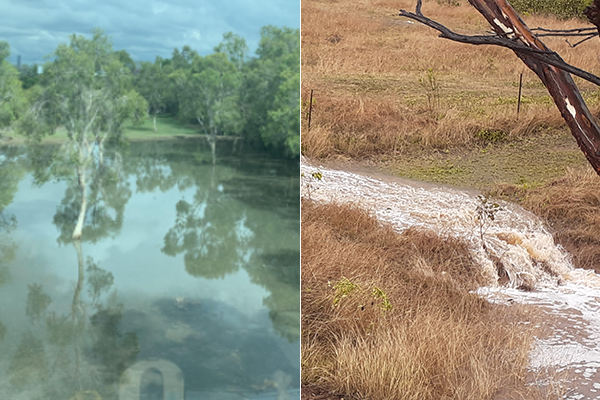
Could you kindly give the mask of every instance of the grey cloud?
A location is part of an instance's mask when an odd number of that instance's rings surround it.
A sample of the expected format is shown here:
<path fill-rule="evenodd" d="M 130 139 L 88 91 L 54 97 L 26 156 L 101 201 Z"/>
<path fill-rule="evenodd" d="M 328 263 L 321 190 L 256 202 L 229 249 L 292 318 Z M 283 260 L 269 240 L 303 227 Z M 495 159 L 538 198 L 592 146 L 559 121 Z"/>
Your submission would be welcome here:
<path fill-rule="evenodd" d="M 245 38 L 252 52 L 256 49 L 260 38 L 260 27 L 267 25 L 284 26 L 300 28 L 300 0 L 232 0 L 225 2 L 218 0 L 132 1 L 111 0 L 103 1 L 65 0 L 61 2 L 46 0 L 31 0 L 15 2 L 7 0 L 0 0 L 0 40 L 8 41 L 11 46 L 11 61 L 15 62 L 17 53 L 21 55 L 23 63 L 40 63 L 44 56 L 53 52 L 59 43 L 68 41 L 68 36 L 73 33 L 88 35 L 94 27 L 99 27 L 112 37 L 115 49 L 126 49 L 134 59 L 153 61 L 156 56 L 169 57 L 174 49 L 189 45 L 201 54 L 209 54 L 221 40 L 223 33 L 231 31 Z"/>

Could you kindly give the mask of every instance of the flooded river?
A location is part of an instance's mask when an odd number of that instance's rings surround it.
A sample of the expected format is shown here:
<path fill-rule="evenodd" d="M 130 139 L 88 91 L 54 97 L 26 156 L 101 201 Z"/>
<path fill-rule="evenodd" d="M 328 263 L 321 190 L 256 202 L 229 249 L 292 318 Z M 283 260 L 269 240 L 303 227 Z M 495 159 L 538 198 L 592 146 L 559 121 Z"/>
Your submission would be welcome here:
<path fill-rule="evenodd" d="M 228 144 L 219 144 L 215 166 L 205 141 L 184 140 L 138 143 L 106 150 L 101 164 L 88 167 L 87 208 L 81 242 L 70 239 L 83 201 L 72 164 L 56 157 L 56 147 L 0 147 L 0 399 L 274 399 L 283 400 L 299 398 L 300 372 L 299 333 L 299 186 L 297 161 L 276 159 L 264 154 L 237 151 Z"/>

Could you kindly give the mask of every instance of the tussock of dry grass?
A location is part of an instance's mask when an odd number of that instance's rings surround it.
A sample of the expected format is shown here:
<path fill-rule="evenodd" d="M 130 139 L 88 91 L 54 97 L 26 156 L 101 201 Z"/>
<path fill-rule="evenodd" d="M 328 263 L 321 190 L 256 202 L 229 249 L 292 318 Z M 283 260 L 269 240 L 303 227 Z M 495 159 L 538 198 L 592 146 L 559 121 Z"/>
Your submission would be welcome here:
<path fill-rule="evenodd" d="M 308 157 L 327 157 L 340 154 L 355 158 L 387 153 L 395 154 L 416 145 L 428 148 L 448 148 L 453 146 L 476 145 L 481 142 L 480 133 L 484 131 L 499 131 L 507 139 L 530 136 L 542 130 L 564 128 L 564 123 L 558 112 L 551 115 L 540 115 L 532 110 L 525 110 L 517 120 L 512 109 L 498 107 L 496 113 L 485 118 L 474 117 L 467 111 L 454 108 L 446 109 L 441 113 L 434 113 L 424 110 L 417 112 L 401 104 L 399 100 L 391 96 L 373 98 L 365 95 L 337 96 L 332 93 L 322 93 L 319 104 L 314 107 L 314 112 L 329 116 L 327 123 L 321 123 L 302 132 L 302 144 L 303 154 Z"/>
<path fill-rule="evenodd" d="M 554 238 L 560 243 L 572 254 L 575 266 L 582 268 L 594 269 L 600 273 L 600 177 L 589 167 L 584 168 L 569 169 L 564 177 L 555 180 L 541 187 L 529 190 L 512 185 L 505 185 L 498 188 L 494 194 L 522 198 L 521 205 L 547 220 L 554 230 Z"/>
<path fill-rule="evenodd" d="M 365 212 L 350 206 L 318 205 L 305 200 L 302 205 L 302 376 L 304 384 L 316 384 L 335 392 L 366 399 L 478 399 L 489 399 L 501 388 L 513 385 L 523 380 L 533 333 L 531 329 L 517 323 L 525 317 L 527 309 L 492 305 L 468 291 L 483 282 L 478 268 L 471 259 L 465 245 L 460 240 L 439 238 L 434 232 L 412 229 L 399 236 L 387 227 L 383 227 Z"/>
<path fill-rule="evenodd" d="M 303 98 L 307 99 L 311 88 L 315 90 L 315 100 L 310 133 L 304 125 L 302 136 L 304 154 L 310 157 L 326 157 L 336 155 L 360 157 L 409 151 L 414 145 L 439 148 L 477 144 L 477 132 L 484 130 L 501 130 L 508 139 L 531 135 L 543 129 L 565 128 L 563 121 L 540 81 L 510 50 L 492 46 L 471 46 L 439 38 L 437 32 L 418 23 L 412 24 L 397 16 L 399 8 L 414 9 L 415 0 L 372 0 L 342 1 L 306 0 L 302 2 L 302 74 Z M 462 34 L 480 34 L 490 29 L 486 21 L 468 3 L 458 7 L 442 6 L 431 0 L 423 5 L 423 13 Z M 594 73 L 600 72 L 597 55 L 600 51 L 600 40 L 591 41 L 572 49 L 560 38 L 544 38 L 545 42 L 568 62 Z M 586 25 L 580 20 L 559 20 L 549 17 L 532 16 L 525 18 L 530 27 L 542 26 L 553 29 L 566 29 Z M 516 119 L 517 83 L 522 70 L 524 74 L 524 102 L 519 119 Z M 598 96 L 589 94 L 596 90 L 592 85 L 580 82 L 593 109 L 598 107 Z"/>

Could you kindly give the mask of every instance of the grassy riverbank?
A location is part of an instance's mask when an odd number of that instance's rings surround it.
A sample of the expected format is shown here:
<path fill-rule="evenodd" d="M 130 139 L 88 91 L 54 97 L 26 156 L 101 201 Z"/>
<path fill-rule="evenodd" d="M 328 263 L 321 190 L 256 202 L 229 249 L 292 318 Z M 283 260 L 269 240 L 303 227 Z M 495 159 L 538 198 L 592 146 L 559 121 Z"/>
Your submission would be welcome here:
<path fill-rule="evenodd" d="M 143 140 L 160 140 L 176 138 L 202 137 L 204 136 L 196 127 L 182 124 L 174 118 L 169 116 L 158 116 L 156 121 L 157 131 L 154 131 L 154 126 L 153 117 L 147 118 L 143 125 L 136 126 L 131 123 L 126 123 L 124 131 L 124 135 L 126 139 L 134 141 Z M 3 138 L 0 138 L 0 145 L 13 145 L 24 144 L 27 140 L 24 136 L 10 132 L 3 132 Z M 42 139 L 42 143 L 60 143 L 67 140 L 66 131 L 58 128 L 57 132 Z"/>
<path fill-rule="evenodd" d="M 593 173 L 541 82 L 510 50 L 496 47 L 471 46 L 440 39 L 435 31 L 397 16 L 399 8 L 414 9 L 414 0 L 337 2 L 308 0 L 302 2 L 302 91 L 304 110 L 302 148 L 304 156 L 340 164 L 365 165 L 383 172 L 422 181 L 475 189 L 519 203 L 548 221 L 556 239 L 572 253 L 575 266 L 600 270 L 600 179 Z M 402 399 L 491 399 L 504 398 L 546 399 L 561 398 L 560 391 L 533 392 L 527 381 L 525 366 L 533 331 L 514 321 L 531 323 L 536 317 L 522 310 L 502 308 L 470 308 L 469 285 L 476 285 L 478 280 L 467 272 L 476 267 L 460 253 L 461 243 L 442 241 L 430 232 L 413 232 L 391 238 L 391 234 L 351 209 L 302 204 L 302 289 L 303 335 L 302 339 L 304 400 L 311 396 Z M 456 7 L 431 1 L 423 3 L 423 14 L 462 34 L 481 34 L 490 28 L 483 18 L 468 4 Z M 570 63 L 595 74 L 600 73 L 600 41 L 594 39 L 572 49 L 562 38 L 544 38 L 545 43 Z M 552 17 L 524 16 L 529 27 L 568 29 L 587 25 L 579 20 L 558 20 Z M 600 115 L 600 92 L 595 86 L 575 79 L 594 115 Z M 363 304 L 376 305 L 374 287 L 382 290 L 394 308 L 389 311 L 362 309 Z M 523 72 L 523 103 L 517 117 L 517 100 L 520 76 Z M 310 131 L 306 120 L 311 89 L 314 96 Z M 341 290 L 360 286 L 360 293 L 341 298 Z M 505 344 L 495 333 L 507 329 L 511 335 Z M 451 268 L 458 256 L 462 263 Z M 441 264 L 430 261 L 439 256 Z"/>
<path fill-rule="evenodd" d="M 302 377 L 305 390 L 308 394 L 318 388 L 347 397 L 359 399 L 446 399 L 477 400 L 494 398 L 500 392 L 506 398 L 546 398 L 542 390 L 526 386 L 528 358 L 534 336 L 539 334 L 535 321 L 539 318 L 534 308 L 516 305 L 508 306 L 489 303 L 470 291 L 484 283 L 480 265 L 471 257 L 466 244 L 461 239 L 443 238 L 431 231 L 412 228 L 399 235 L 389 227 L 383 227 L 365 211 L 348 205 L 316 204 L 305 200 L 302 205 Z"/>

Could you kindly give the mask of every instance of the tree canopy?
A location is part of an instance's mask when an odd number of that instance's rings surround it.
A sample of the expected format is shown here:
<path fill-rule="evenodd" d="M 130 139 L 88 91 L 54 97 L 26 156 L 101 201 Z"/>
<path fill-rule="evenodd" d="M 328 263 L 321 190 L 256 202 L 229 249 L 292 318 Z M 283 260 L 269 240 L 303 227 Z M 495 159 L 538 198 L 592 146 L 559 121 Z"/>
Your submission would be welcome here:
<path fill-rule="evenodd" d="M 155 62 L 135 61 L 126 50 L 114 50 L 111 39 L 101 29 L 94 29 L 90 38 L 80 35 L 70 35 L 67 43 L 61 43 L 43 65 L 24 65 L 18 70 L 5 60 L 10 53 L 8 43 L 0 42 L 0 128 L 13 126 L 30 138 L 37 139 L 63 129 L 72 143 L 79 143 L 83 149 L 87 142 L 95 142 L 99 147 L 108 137 L 119 138 L 123 132 L 126 121 L 144 122 L 147 115 L 151 114 L 155 133 L 159 129 L 155 121 L 159 115 L 175 117 L 181 123 L 194 128 L 212 140 L 222 136 L 232 136 L 245 139 L 247 143 L 264 147 L 272 152 L 293 157 L 298 156 L 300 148 L 300 37 L 298 29 L 265 26 L 261 30 L 261 39 L 255 55 L 250 55 L 245 39 L 232 32 L 226 32 L 212 54 L 202 55 L 188 45 L 174 49 L 170 58 L 156 57 Z"/>
<path fill-rule="evenodd" d="M 0 129 L 8 127 L 17 119 L 24 107 L 25 99 L 23 94 L 21 81 L 19 79 L 19 73 L 17 69 L 9 63 L 7 59 L 10 54 L 10 48 L 7 42 L 0 41 Z"/>

